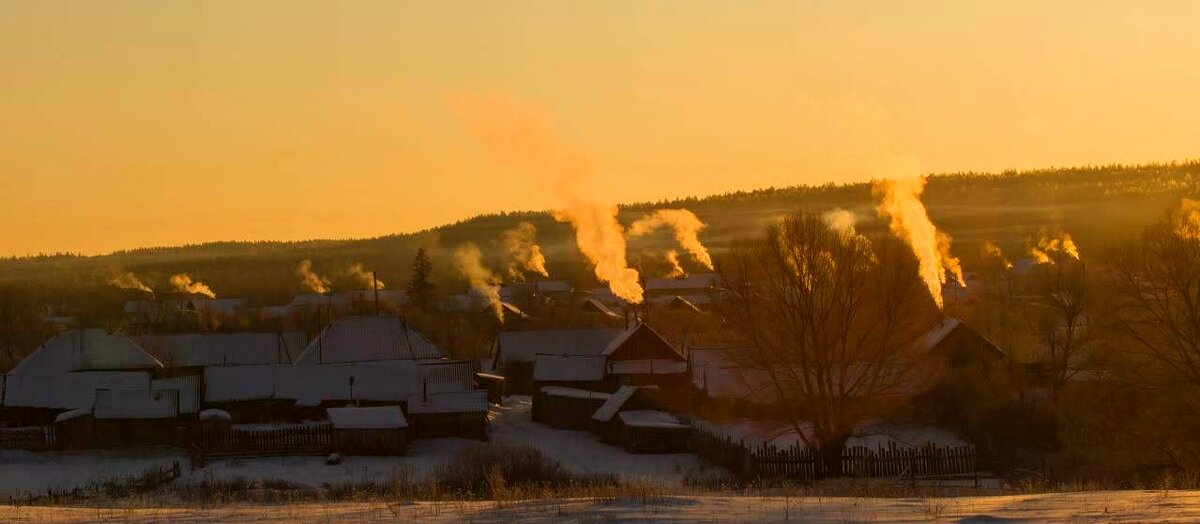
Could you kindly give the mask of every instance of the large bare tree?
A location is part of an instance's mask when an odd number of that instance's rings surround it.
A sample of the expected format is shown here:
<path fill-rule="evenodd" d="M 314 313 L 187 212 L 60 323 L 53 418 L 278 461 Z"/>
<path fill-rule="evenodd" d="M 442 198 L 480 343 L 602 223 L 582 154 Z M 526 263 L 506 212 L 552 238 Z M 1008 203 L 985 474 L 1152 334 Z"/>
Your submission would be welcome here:
<path fill-rule="evenodd" d="M 852 231 L 831 229 L 821 217 L 800 212 L 770 226 L 762 238 L 738 242 L 718 263 L 718 270 L 728 289 L 716 306 L 733 335 L 741 342 L 729 355 L 735 363 L 764 379 L 759 393 L 783 412 L 804 444 L 820 453 L 824 476 L 840 475 L 842 448 L 860 422 L 876 415 L 882 398 L 907 393 L 920 366 L 918 357 L 926 334 L 938 325 L 941 315 L 919 275 L 917 261 L 911 249 L 893 237 L 883 236 L 869 239 Z"/>

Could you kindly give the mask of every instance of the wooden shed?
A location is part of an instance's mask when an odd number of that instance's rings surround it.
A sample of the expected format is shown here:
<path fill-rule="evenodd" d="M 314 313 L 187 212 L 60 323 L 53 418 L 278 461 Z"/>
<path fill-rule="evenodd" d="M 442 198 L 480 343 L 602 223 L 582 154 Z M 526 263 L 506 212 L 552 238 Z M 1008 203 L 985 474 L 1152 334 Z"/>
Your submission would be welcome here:
<path fill-rule="evenodd" d="M 400 455 L 404 453 L 408 440 L 408 423 L 401 406 L 391 406 L 327 408 L 327 413 L 333 429 L 333 450 L 348 455 Z"/>
<path fill-rule="evenodd" d="M 587 430 L 593 413 L 613 396 L 607 393 L 557 386 L 544 386 L 534 398 L 531 411 L 531 418 L 535 421 L 543 423 L 553 428 L 558 429 Z"/>

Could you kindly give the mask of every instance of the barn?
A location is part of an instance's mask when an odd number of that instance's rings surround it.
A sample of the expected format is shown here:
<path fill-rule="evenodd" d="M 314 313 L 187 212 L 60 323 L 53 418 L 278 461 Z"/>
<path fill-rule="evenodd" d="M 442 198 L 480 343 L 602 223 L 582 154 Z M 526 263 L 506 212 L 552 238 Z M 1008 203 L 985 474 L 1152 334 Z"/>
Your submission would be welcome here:
<path fill-rule="evenodd" d="M 489 409 L 486 390 L 469 390 L 467 391 L 451 391 L 435 393 L 423 393 L 411 395 L 406 402 L 408 413 L 416 436 L 424 438 L 439 437 L 464 437 L 487 440 L 487 416 Z"/>

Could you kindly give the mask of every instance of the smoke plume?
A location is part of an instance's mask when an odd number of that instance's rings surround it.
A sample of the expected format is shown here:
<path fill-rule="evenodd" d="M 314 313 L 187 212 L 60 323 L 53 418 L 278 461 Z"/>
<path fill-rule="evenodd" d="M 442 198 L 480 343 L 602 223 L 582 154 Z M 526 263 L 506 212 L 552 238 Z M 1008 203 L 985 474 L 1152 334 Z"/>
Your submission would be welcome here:
<path fill-rule="evenodd" d="M 617 220 L 617 207 L 595 199 L 595 191 L 580 189 L 591 174 L 591 167 L 586 158 L 561 144 L 550 130 L 544 111 L 531 104 L 505 96 L 454 95 L 446 98 L 449 104 L 459 118 L 477 138 L 481 144 L 502 161 L 552 181 L 553 191 L 559 202 L 554 215 L 556 220 L 571 223 L 575 230 L 577 246 L 593 265 L 595 274 L 600 281 L 607 283 L 614 294 L 631 303 L 642 303 L 644 291 L 638 281 L 638 272 L 629 266 L 626 257 L 626 241 L 623 229 Z"/>
<path fill-rule="evenodd" d="M 169 283 L 177 291 L 183 293 L 204 295 L 209 298 L 216 298 L 216 294 L 205 284 L 199 281 L 195 281 L 187 274 L 177 274 L 170 277 Z"/>
<path fill-rule="evenodd" d="M 669 225 L 674 229 L 676 239 L 682 248 L 689 253 L 694 260 L 710 270 L 713 270 L 713 262 L 707 250 L 699 240 L 697 233 L 706 226 L 694 213 L 685 209 L 661 209 L 634 222 L 630 227 L 629 232 L 630 236 L 643 236 L 651 233 L 662 226 Z"/>
<path fill-rule="evenodd" d="M 323 294 L 329 291 L 330 282 L 329 279 L 316 273 L 312 269 L 312 262 L 308 258 L 300 262 L 296 270 L 297 275 L 301 277 L 302 284 L 313 292 Z"/>
<path fill-rule="evenodd" d="M 1200 201 L 1183 198 L 1179 207 L 1174 214 L 1174 225 L 1176 234 L 1186 240 L 1200 240 Z"/>
<path fill-rule="evenodd" d="M 680 263 L 678 252 L 675 250 L 670 250 L 665 253 L 665 259 L 671 267 L 670 271 L 666 276 L 666 278 L 677 278 L 682 277 L 686 274 Z"/>
<path fill-rule="evenodd" d="M 479 248 L 473 243 L 468 243 L 459 246 L 454 253 L 455 264 L 461 273 L 466 277 L 473 289 L 477 291 L 487 299 L 497 319 L 502 322 L 504 321 L 503 309 L 500 297 L 500 279 L 490 270 L 482 265 L 482 254 Z"/>
<path fill-rule="evenodd" d="M 109 276 L 108 283 L 111 285 L 123 289 L 137 290 L 146 292 L 153 293 L 153 290 L 143 282 L 135 275 L 131 272 L 116 272 Z"/>
<path fill-rule="evenodd" d="M 873 182 L 873 191 L 880 200 L 877 210 L 879 215 L 890 219 L 890 230 L 910 245 L 919 260 L 921 276 L 937 305 L 941 307 L 943 303 L 941 287 L 947 280 L 946 273 L 950 272 L 960 286 L 966 286 L 959 260 L 950 254 L 951 237 L 937 229 L 930 219 L 921 198 L 926 182 L 924 177 L 877 180 Z"/>
<path fill-rule="evenodd" d="M 982 246 L 983 255 L 987 258 L 993 258 L 1001 262 L 1006 269 L 1012 269 L 1013 265 L 1003 253 L 1000 247 L 996 243 L 989 241 L 985 241 Z"/>
<path fill-rule="evenodd" d="M 545 258 L 539 246 L 536 242 L 536 228 L 531 222 L 521 222 L 515 227 L 503 232 L 502 243 L 505 250 L 513 258 L 507 268 L 508 275 L 515 281 L 523 281 L 526 272 L 538 274 L 544 277 L 549 276 L 545 266 Z"/>
<path fill-rule="evenodd" d="M 1055 254 L 1075 259 L 1080 259 L 1078 248 L 1068 233 L 1060 229 L 1052 230 L 1045 228 L 1040 228 L 1037 240 L 1032 242 L 1028 249 L 1029 254 L 1037 264 L 1056 264 Z"/>
<path fill-rule="evenodd" d="M 362 263 L 353 263 L 347 270 L 347 274 L 359 283 L 363 287 L 367 289 L 384 289 L 385 286 L 383 281 L 377 280 L 373 274 L 365 269 Z"/>
<path fill-rule="evenodd" d="M 851 235 L 856 235 L 857 216 L 852 212 L 841 208 L 837 208 L 825 213 L 823 217 L 826 223 L 834 230 Z"/>

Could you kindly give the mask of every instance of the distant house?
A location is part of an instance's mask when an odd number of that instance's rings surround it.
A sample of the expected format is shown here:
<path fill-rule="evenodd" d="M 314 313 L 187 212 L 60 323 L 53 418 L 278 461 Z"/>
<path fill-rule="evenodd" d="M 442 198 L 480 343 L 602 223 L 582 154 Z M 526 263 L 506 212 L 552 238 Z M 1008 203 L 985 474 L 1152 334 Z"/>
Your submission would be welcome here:
<path fill-rule="evenodd" d="M 407 324 L 402 317 L 387 315 L 351 316 L 339 318 L 311 341 L 295 361 L 299 364 L 317 364 L 371 362 L 395 360 L 437 360 L 443 357 L 442 352 L 423 335 Z"/>
<path fill-rule="evenodd" d="M 533 380 L 533 368 L 538 355 L 569 356 L 599 356 L 623 331 L 615 328 L 589 328 L 580 329 L 525 331 L 507 331 L 500 333 L 495 344 L 494 355 L 494 366 L 496 371 L 504 376 L 508 394 L 533 394 L 535 390 Z"/>
<path fill-rule="evenodd" d="M 247 306 L 247 299 L 243 298 L 221 298 L 191 297 L 186 299 L 182 303 L 182 311 L 190 313 L 204 313 L 224 317 L 233 317 L 239 314 L 243 308 Z"/>
<path fill-rule="evenodd" d="M 445 437 L 456 436 L 486 439 L 487 417 L 489 406 L 486 390 L 470 390 L 466 391 L 451 391 L 434 393 L 424 392 L 411 395 L 406 402 L 408 415 L 414 427 L 416 435 L 420 437 Z"/>
<path fill-rule="evenodd" d="M 719 276 L 713 273 L 696 273 L 677 278 L 652 278 L 646 279 L 644 288 L 647 296 L 653 297 L 663 295 L 706 295 L 719 285 Z"/>
<path fill-rule="evenodd" d="M 535 357 L 532 375 L 535 388 L 539 391 L 546 386 L 561 386 L 589 390 L 606 390 L 605 382 L 607 357 L 602 355 L 563 356 L 559 355 L 540 354 Z"/>

